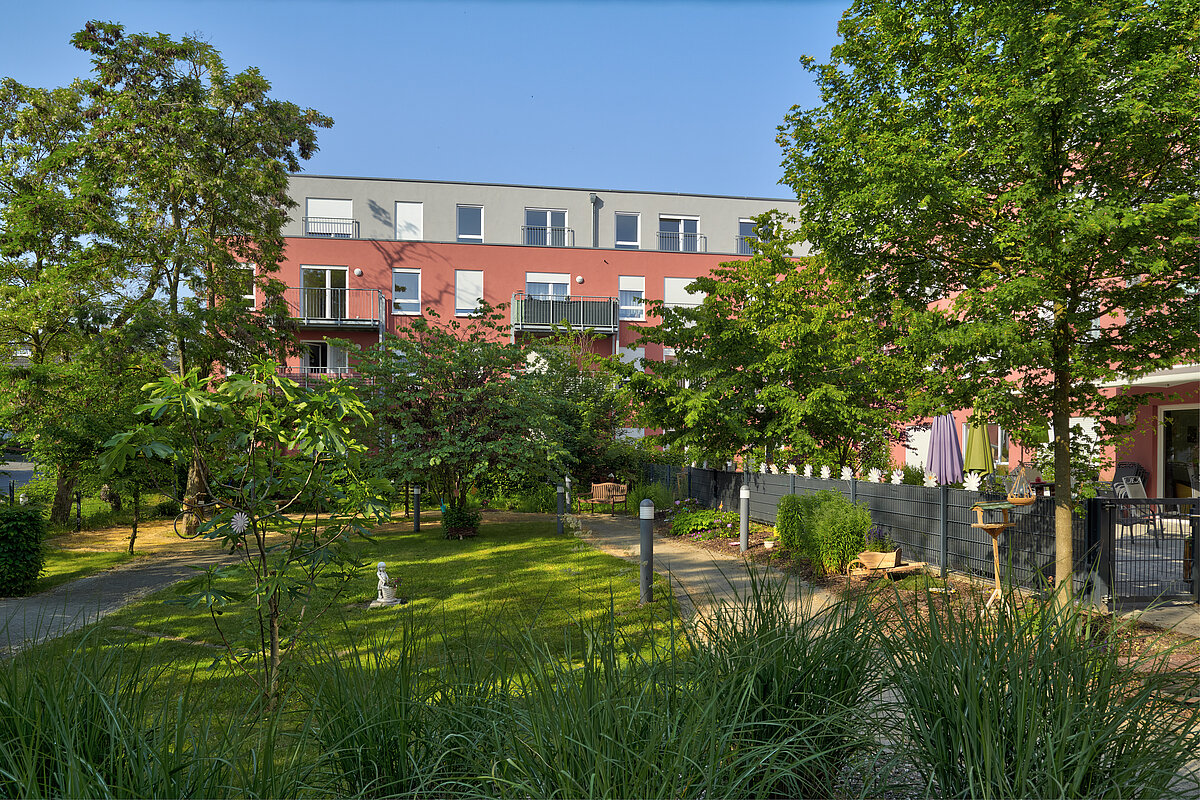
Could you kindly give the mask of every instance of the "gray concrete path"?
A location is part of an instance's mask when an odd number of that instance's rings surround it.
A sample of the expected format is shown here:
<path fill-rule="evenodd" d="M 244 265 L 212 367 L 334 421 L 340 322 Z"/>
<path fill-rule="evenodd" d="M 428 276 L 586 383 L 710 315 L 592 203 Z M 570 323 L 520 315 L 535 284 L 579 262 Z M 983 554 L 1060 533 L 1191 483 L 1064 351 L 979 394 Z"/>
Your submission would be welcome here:
<path fill-rule="evenodd" d="M 65 584 L 47 592 L 27 597 L 0 599 L 0 656 L 11 654 L 23 647 L 61 636 L 92 623 L 134 601 L 196 574 L 194 568 L 229 562 L 234 558 L 221 550 L 140 560 Z"/>
<path fill-rule="evenodd" d="M 722 604 L 737 608 L 740 599 L 752 596 L 752 573 L 770 581 L 785 581 L 789 600 L 796 602 L 811 601 L 817 611 L 833 602 L 834 596 L 825 590 L 808 585 L 796 578 L 743 559 L 734 547 L 726 554 L 692 546 L 669 537 L 655 536 L 654 541 L 654 572 L 669 577 L 685 618 L 709 612 Z M 581 515 L 579 519 L 583 527 L 580 537 L 605 552 L 636 563 L 640 562 L 640 521 L 636 518 L 606 515 Z"/>

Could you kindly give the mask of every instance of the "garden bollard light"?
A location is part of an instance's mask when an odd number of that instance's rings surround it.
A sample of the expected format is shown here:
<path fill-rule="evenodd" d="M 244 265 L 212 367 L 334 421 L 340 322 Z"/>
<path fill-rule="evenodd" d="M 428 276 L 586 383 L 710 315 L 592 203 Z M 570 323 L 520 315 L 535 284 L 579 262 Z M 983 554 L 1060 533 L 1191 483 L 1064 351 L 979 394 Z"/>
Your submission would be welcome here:
<path fill-rule="evenodd" d="M 743 484 L 739 491 L 740 503 L 739 511 L 740 517 L 740 552 L 746 552 L 749 547 L 749 507 L 750 489 L 749 485 Z"/>
<path fill-rule="evenodd" d="M 565 503 L 569 509 L 571 506 L 571 479 L 569 475 L 564 476 L 565 494 Z"/>
<path fill-rule="evenodd" d="M 414 506 L 413 510 L 414 516 L 413 528 L 414 532 L 420 532 L 420 522 L 421 506 L 420 502 L 421 494 L 421 487 L 413 487 Z"/>
<path fill-rule="evenodd" d="M 557 533 L 561 535 L 563 533 L 564 525 L 563 519 L 564 511 L 564 507 L 565 489 L 564 485 L 560 484 L 556 486 L 557 506 Z"/>
<path fill-rule="evenodd" d="M 653 568 L 653 531 L 654 509 L 653 500 L 645 499 L 640 503 L 639 512 L 641 529 L 640 554 L 640 603 L 645 604 L 653 601 L 652 592 Z"/>
<path fill-rule="evenodd" d="M 82 509 L 81 511 L 82 495 L 78 490 L 75 494 L 75 500 L 77 508 L 76 521 L 76 532 L 82 531 Z M 68 514 L 69 512 L 69 505 L 68 507 Z"/>

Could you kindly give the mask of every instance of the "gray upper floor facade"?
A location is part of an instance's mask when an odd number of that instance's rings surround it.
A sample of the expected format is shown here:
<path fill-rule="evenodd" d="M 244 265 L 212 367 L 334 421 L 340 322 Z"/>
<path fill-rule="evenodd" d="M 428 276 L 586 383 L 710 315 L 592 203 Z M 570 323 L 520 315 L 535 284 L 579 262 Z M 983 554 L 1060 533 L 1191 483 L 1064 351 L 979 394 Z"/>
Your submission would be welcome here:
<path fill-rule="evenodd" d="M 529 246 L 710 253 L 751 255 L 754 217 L 775 209 L 795 218 L 800 208 L 796 200 L 590 189 L 306 175 L 292 175 L 289 191 L 297 206 L 284 230 L 285 236 L 377 240 L 476 243 Z M 797 256 L 807 249 L 796 247 Z"/>

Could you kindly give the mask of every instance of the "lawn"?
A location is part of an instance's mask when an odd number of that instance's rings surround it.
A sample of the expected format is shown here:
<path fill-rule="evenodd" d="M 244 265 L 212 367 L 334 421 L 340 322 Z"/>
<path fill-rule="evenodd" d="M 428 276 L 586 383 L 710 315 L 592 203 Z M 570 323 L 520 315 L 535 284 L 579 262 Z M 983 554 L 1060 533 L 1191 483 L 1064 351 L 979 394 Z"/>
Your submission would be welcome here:
<path fill-rule="evenodd" d="M 326 608 L 308 634 L 336 650 L 391 634 L 403 621 L 416 630 L 418 650 L 445 655 L 447 642 L 451 651 L 508 638 L 544 642 L 552 654 L 581 651 L 581 629 L 613 612 L 621 636 L 638 647 L 649 646 L 652 637 L 667 635 L 668 617 L 677 611 L 671 599 L 639 608 L 637 566 L 594 550 L 570 535 L 557 535 L 553 516 L 528 514 L 528 521 L 483 524 L 478 537 L 461 541 L 444 539 L 436 524 L 414 534 L 409 523 L 388 524 L 375 530 L 374 541 L 362 541 L 355 547 L 363 570 L 338 596 L 323 595 L 315 608 Z M 177 586 L 112 614 L 100 623 L 102 638 L 113 643 L 163 641 L 151 657 L 163 667 L 205 682 L 226 676 L 226 668 L 214 662 L 225 637 L 237 647 L 253 648 L 257 634 L 257 620 L 248 604 L 229 607 L 215 619 L 204 609 L 181 604 L 183 591 Z M 405 605 L 379 609 L 367 609 L 376 594 L 375 563 L 385 561 L 390 575 L 402 579 L 399 596 L 409 600 Z M 223 580 L 223 589 L 245 591 L 246 587 L 233 578 Z M 656 597 L 668 597 L 664 578 L 659 577 Z M 69 647 L 80 634 L 62 643 Z"/>
<path fill-rule="evenodd" d="M 48 547 L 45 552 L 45 567 L 37 582 L 34 592 L 39 593 L 47 591 L 68 582 L 94 574 L 128 562 L 136 558 L 125 551 L 76 550 Z"/>

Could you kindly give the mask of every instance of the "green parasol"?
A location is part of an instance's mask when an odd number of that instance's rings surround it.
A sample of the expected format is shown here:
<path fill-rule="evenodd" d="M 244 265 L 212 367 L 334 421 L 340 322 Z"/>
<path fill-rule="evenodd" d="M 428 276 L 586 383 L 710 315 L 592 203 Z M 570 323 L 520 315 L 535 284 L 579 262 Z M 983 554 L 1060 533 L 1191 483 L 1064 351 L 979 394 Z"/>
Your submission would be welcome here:
<path fill-rule="evenodd" d="M 995 471 L 992 447 L 988 437 L 986 425 L 968 425 L 966 440 L 963 468 L 965 472 L 976 472 L 985 476 Z"/>

